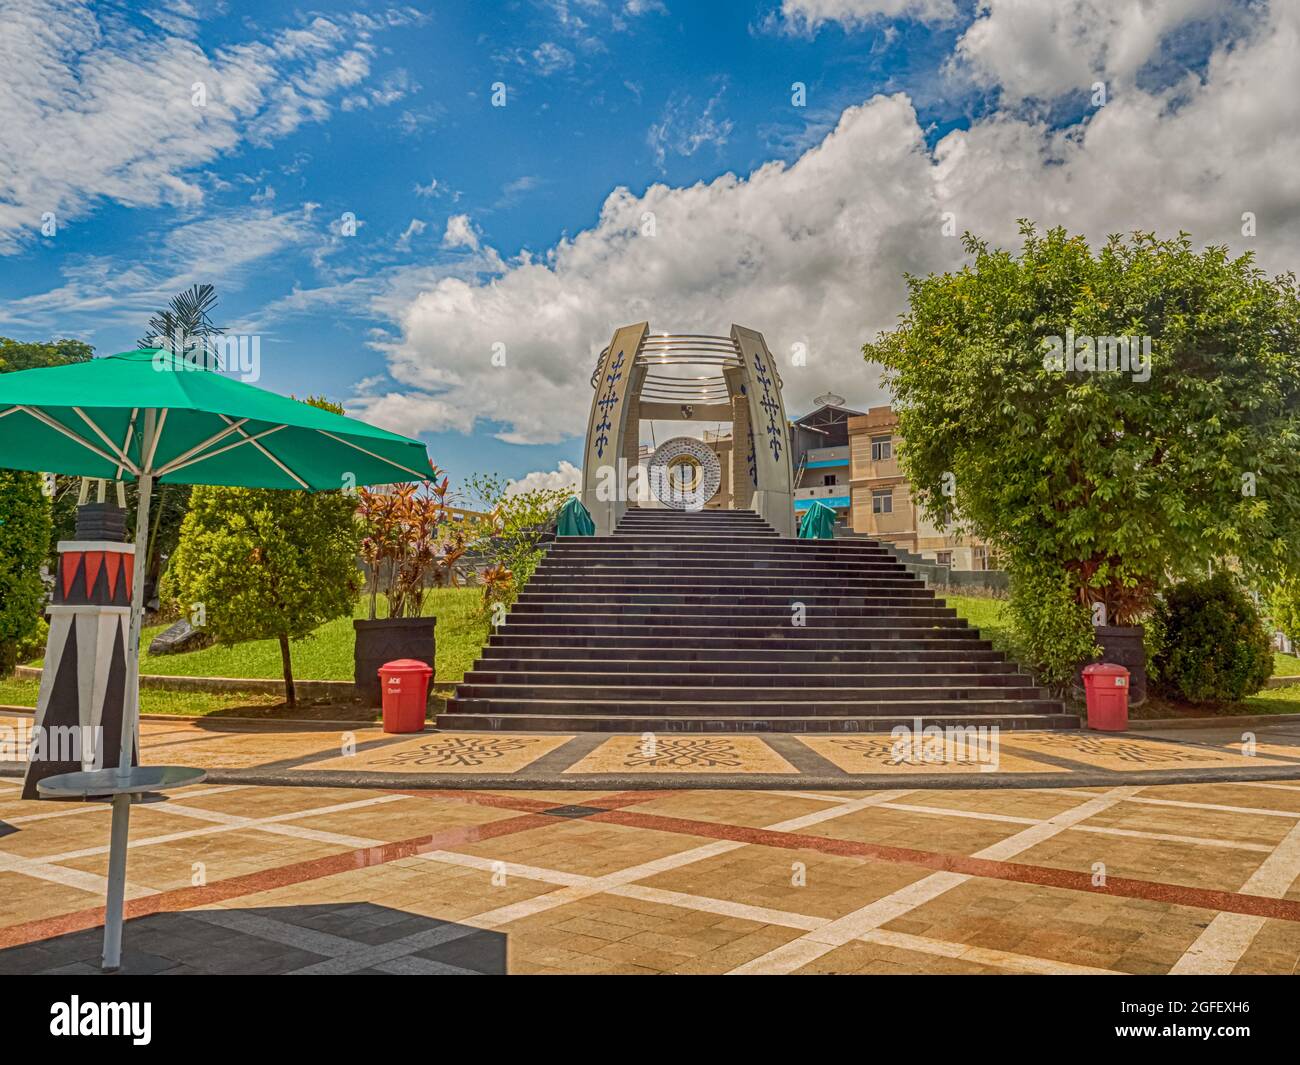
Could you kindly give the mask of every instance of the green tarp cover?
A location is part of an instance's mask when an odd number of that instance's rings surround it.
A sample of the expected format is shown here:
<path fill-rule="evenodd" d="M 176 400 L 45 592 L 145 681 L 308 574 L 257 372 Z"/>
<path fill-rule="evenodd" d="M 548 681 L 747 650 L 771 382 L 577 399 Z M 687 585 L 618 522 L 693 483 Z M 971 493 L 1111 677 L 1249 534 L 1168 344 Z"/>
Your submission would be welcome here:
<path fill-rule="evenodd" d="M 588 510 L 577 497 L 571 497 L 563 506 L 559 514 L 557 522 L 557 536 L 595 536 L 595 528 L 593 520 Z"/>
<path fill-rule="evenodd" d="M 810 539 L 833 539 L 833 528 L 835 520 L 835 513 L 833 509 L 819 502 L 814 502 L 803 514 L 799 530 L 799 538 Z"/>

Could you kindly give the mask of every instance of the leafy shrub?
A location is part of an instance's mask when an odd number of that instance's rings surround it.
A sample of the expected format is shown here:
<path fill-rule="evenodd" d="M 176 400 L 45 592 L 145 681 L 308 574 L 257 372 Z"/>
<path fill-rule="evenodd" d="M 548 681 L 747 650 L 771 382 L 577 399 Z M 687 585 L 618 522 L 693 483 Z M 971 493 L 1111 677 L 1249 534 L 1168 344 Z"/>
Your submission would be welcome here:
<path fill-rule="evenodd" d="M 1067 574 L 1063 571 L 1059 576 L 1019 571 L 1013 574 L 1009 608 L 1014 639 L 1024 663 L 1032 668 L 1041 683 L 1060 692 L 1070 685 L 1079 666 L 1097 657 L 1099 653 L 1089 611 L 1078 599 Z"/>
<path fill-rule="evenodd" d="M 0 677 L 11 675 L 20 655 L 20 645 L 36 632 L 41 620 L 46 597 L 46 589 L 39 570 L 46 558 L 51 536 L 50 505 L 42 490 L 39 474 L 0 470 Z"/>
<path fill-rule="evenodd" d="M 1294 643 L 1300 643 L 1300 579 L 1289 576 L 1275 583 L 1269 595 L 1269 613 L 1273 626 L 1282 632 Z"/>
<path fill-rule="evenodd" d="M 562 506 L 573 493 L 570 488 L 558 489 L 545 488 L 522 491 L 512 490 L 510 482 L 496 475 L 473 475 L 467 481 L 467 488 L 485 512 L 476 523 L 471 546 L 493 567 L 509 572 L 510 584 L 503 593 L 485 592 L 485 603 L 494 595 L 509 606 L 524 587 L 546 554 L 545 542 L 554 531 L 554 523 Z"/>
<path fill-rule="evenodd" d="M 1205 580 L 1183 582 L 1172 589 L 1156 609 L 1164 630 L 1164 642 L 1156 661 L 1162 686 L 1172 696 L 1194 703 L 1236 701 L 1261 689 L 1272 672 L 1273 658 L 1271 639 L 1256 607 L 1229 572 L 1221 570 Z"/>
<path fill-rule="evenodd" d="M 25 664 L 42 658 L 45 653 L 48 636 L 48 623 L 43 617 L 38 619 L 37 625 L 25 638 L 18 640 L 15 647 L 17 664 Z"/>

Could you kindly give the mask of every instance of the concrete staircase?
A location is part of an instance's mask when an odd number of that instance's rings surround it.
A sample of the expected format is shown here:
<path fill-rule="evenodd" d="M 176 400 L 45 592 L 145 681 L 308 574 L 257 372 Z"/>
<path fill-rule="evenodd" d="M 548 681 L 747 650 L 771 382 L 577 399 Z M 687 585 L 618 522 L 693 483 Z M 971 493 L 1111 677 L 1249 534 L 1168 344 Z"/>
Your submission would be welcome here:
<path fill-rule="evenodd" d="M 612 537 L 560 537 L 438 720 L 439 728 L 512 731 L 879 732 L 921 718 L 928 724 L 984 724 L 1016 729 L 1077 727 L 1078 721 L 946 607 L 894 558 L 873 541 L 804 541 L 781 538 L 755 513 L 734 511 L 679 512 L 630 508 Z"/>

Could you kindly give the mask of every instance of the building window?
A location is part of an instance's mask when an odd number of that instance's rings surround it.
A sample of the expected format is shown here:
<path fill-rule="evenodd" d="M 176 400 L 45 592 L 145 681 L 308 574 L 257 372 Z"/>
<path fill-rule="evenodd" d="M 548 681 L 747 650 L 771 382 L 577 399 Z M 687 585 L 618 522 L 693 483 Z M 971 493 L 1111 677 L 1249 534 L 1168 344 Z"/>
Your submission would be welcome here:
<path fill-rule="evenodd" d="M 946 566 L 952 566 L 952 551 L 938 551 L 936 554 L 936 560 L 939 565 Z"/>
<path fill-rule="evenodd" d="M 836 474 L 827 474 L 823 476 L 823 486 L 835 486 L 838 482 Z"/>
<path fill-rule="evenodd" d="M 888 436 L 873 437 L 871 441 L 871 453 L 872 461 L 884 461 L 892 458 L 892 437 Z"/>
<path fill-rule="evenodd" d="M 872 490 L 872 510 L 873 514 L 888 514 L 892 513 L 892 508 L 893 496 L 892 489 Z"/>
<path fill-rule="evenodd" d="M 982 546 L 974 546 L 972 549 L 972 569 L 980 571 L 988 569 L 988 560 L 986 547 Z"/>

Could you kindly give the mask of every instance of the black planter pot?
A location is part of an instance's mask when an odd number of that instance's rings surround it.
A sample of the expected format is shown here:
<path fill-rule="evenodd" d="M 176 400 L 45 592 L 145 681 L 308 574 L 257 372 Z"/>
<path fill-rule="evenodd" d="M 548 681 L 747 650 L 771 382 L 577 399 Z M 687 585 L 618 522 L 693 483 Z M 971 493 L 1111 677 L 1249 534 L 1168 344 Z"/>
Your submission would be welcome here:
<path fill-rule="evenodd" d="M 436 640 L 435 635 L 436 617 L 417 617 L 368 620 L 354 620 L 355 639 L 354 658 L 354 682 L 356 695 L 369 706 L 381 706 L 381 688 L 377 670 L 387 662 L 399 659 L 414 659 L 434 667 Z"/>
<path fill-rule="evenodd" d="M 1139 705 L 1145 700 L 1147 692 L 1146 661 L 1143 626 L 1099 626 L 1094 629 L 1096 640 L 1102 651 L 1101 656 L 1094 661 L 1121 665 L 1129 671 L 1129 705 L 1134 706 Z M 1076 672 L 1075 684 L 1081 696 L 1083 691 L 1082 670 L 1084 666 L 1092 663 L 1083 663 Z"/>

